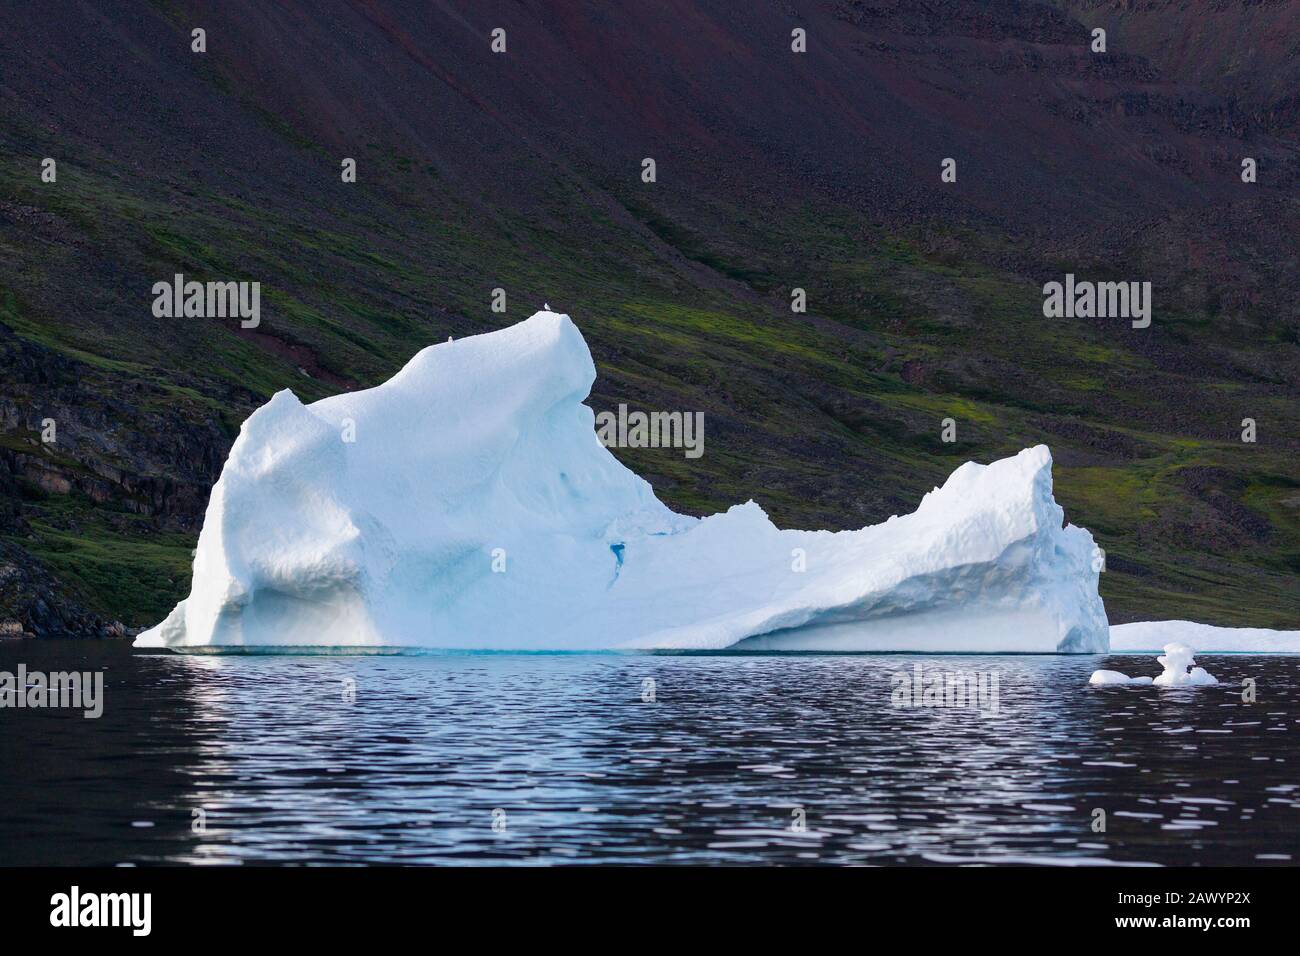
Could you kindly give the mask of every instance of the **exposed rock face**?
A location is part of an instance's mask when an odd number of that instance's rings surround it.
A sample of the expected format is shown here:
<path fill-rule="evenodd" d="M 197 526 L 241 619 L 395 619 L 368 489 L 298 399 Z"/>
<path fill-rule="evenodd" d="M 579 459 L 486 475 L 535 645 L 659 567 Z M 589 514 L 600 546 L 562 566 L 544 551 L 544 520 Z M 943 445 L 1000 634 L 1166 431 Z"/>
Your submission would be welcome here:
<path fill-rule="evenodd" d="M 165 412 L 165 390 L 139 382 L 118 382 L 108 395 L 96 387 L 94 368 L 21 339 L 0 323 L 0 364 L 10 376 L 0 397 L 0 431 L 8 441 L 0 447 L 0 471 L 13 480 L 25 480 L 51 494 L 81 493 L 98 503 L 157 518 L 161 527 L 195 529 L 229 441 L 213 416 L 206 421 L 188 421 Z M 53 422 L 55 442 L 41 441 L 46 419 Z"/>
<path fill-rule="evenodd" d="M 0 366 L 8 373 L 0 394 L 0 575 L 0 636 L 126 636 L 128 628 L 89 611 L 24 545 L 31 535 L 30 520 L 71 521 L 46 514 L 39 501 L 78 495 L 103 509 L 104 520 L 111 525 L 117 516 L 133 515 L 148 518 L 147 528 L 171 531 L 195 531 L 229 440 L 215 415 L 204 418 L 171 411 L 160 386 L 138 382 L 107 380 L 97 368 L 20 338 L 0 323 Z"/>
<path fill-rule="evenodd" d="M 23 550 L 0 539 L 0 639 L 30 637 L 84 637 L 127 636 L 121 623 L 108 624 L 96 616 L 86 612 L 65 597 L 59 584 Z"/>
<path fill-rule="evenodd" d="M 1052 0 L 1053 4 L 1083 24 L 1106 28 L 1113 44 L 1149 60 L 1165 77 L 1221 96 L 1228 102 L 1224 114 L 1235 129 L 1295 130 L 1300 121 L 1300 62 L 1295 45 L 1300 34 L 1300 6 L 1291 0 Z"/>

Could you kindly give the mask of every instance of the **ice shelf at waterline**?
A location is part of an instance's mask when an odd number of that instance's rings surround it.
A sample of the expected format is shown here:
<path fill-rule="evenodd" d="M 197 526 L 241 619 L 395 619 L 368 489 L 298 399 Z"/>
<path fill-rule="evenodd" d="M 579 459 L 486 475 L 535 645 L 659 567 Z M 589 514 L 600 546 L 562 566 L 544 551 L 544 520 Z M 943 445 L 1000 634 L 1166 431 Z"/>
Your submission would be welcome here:
<path fill-rule="evenodd" d="M 1220 627 L 1179 620 L 1112 625 L 1110 629 L 1111 652 L 1119 654 L 1157 651 L 1172 641 L 1194 646 L 1201 653 L 1251 653 L 1300 654 L 1300 630 L 1275 630 L 1256 628 L 1236 628 Z"/>
<path fill-rule="evenodd" d="M 1042 445 L 988 465 L 964 463 L 910 515 L 850 532 L 778 530 L 752 500 L 701 520 L 673 513 L 596 439 L 593 410 L 582 404 L 596 377 L 591 355 L 575 324 L 565 315 L 543 311 L 512 327 L 425 348 L 384 385 L 304 405 L 283 390 L 246 420 L 211 495 L 195 558 L 192 590 L 163 623 L 140 636 L 136 646 L 184 648 L 318 646 L 557 650 L 640 648 L 713 649 L 731 647 L 864 650 L 1105 652 L 1109 635 L 1088 531 L 1064 523 L 1052 493 L 1050 452 Z"/>

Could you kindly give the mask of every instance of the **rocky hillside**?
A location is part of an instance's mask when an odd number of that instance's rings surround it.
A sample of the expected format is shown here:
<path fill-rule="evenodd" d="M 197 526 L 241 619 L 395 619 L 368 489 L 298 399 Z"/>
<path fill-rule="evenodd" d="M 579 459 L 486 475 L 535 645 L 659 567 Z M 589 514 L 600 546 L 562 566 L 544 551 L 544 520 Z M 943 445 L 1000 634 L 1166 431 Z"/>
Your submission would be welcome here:
<path fill-rule="evenodd" d="M 1300 627 L 1300 312 L 1300 187 L 1294 2 L 883 1 L 609 4 L 573 0 L 478 0 L 472 3 L 134 0 L 27 4 L 0 0 L 0 634 L 98 633 L 155 622 L 188 588 L 189 561 L 209 489 L 244 416 L 280 387 L 309 399 L 382 381 L 424 344 L 516 322 L 546 302 L 573 315 L 592 345 L 601 373 L 591 405 L 705 411 L 707 452 L 697 460 L 663 449 L 618 452 L 674 507 L 700 514 L 754 497 L 784 526 L 853 528 L 906 510 L 964 459 L 987 461 L 1039 441 L 1054 448 L 1058 500 L 1108 551 L 1102 589 L 1112 621 L 1179 616 L 1219 624 Z M 153 317 L 151 287 L 179 272 L 188 278 L 261 281 L 263 323 Z M 1044 318 L 1042 285 L 1070 273 L 1097 280 L 1151 281 L 1154 321 L 1144 330 L 1121 318 Z M 807 290 L 808 312 L 791 313 L 791 289 Z M 1107 29 L 1107 53 L 1090 51 L 1092 28 Z M 507 312 L 491 312 L 492 289 L 506 289 Z M 1242 158 L 1255 159 L 1258 181 L 1242 183 Z M 357 182 L 341 181 L 342 159 L 357 160 Z M 940 181 L 943 159 L 956 159 L 956 182 Z M 806 30 L 807 53 L 790 50 L 794 29 Z M 43 158 L 57 161 L 57 181 L 42 181 Z M 941 441 L 943 419 L 956 421 L 957 442 Z M 1244 418 L 1256 421 L 1257 442 L 1241 441 Z M 493 29 L 505 29 L 505 53 L 491 51 Z M 205 30 L 206 53 L 192 52 L 193 29 Z M 655 159 L 656 182 L 642 181 L 643 159 Z"/>

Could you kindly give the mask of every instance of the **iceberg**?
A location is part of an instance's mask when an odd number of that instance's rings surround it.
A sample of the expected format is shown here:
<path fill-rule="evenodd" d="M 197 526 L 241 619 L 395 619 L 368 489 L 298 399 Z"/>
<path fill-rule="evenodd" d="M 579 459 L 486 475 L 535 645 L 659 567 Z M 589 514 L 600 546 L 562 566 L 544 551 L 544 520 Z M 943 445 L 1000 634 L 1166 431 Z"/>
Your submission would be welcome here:
<path fill-rule="evenodd" d="M 1117 685 L 1152 685 L 1164 687 L 1210 686 L 1218 684 L 1218 680 L 1202 668 L 1194 665 L 1194 652 L 1188 645 L 1172 641 L 1164 647 L 1164 654 L 1156 658 L 1163 669 L 1162 673 L 1153 678 L 1149 676 L 1131 677 L 1121 672 L 1110 670 L 1096 670 L 1090 675 L 1089 684 L 1102 686 Z"/>
<path fill-rule="evenodd" d="M 1101 686 L 1116 685 L 1149 685 L 1153 683 L 1153 678 L 1148 676 L 1131 677 L 1119 671 L 1099 669 L 1092 672 L 1088 684 Z"/>
<path fill-rule="evenodd" d="M 1051 452 L 1041 445 L 988 465 L 967 462 L 923 498 L 916 512 L 852 532 L 779 530 L 753 500 L 702 519 L 673 513 L 599 442 L 586 398 L 597 374 L 587 345 L 569 317 L 544 310 L 513 327 L 426 347 L 384 385 L 304 405 L 285 389 L 246 419 L 211 495 L 195 556 L 191 594 L 135 645 L 188 651 L 424 648 L 481 650 L 711 649 L 1104 653 L 1109 634 L 1089 532 L 1068 524 L 1052 496 Z"/>
<path fill-rule="evenodd" d="M 1175 642 L 1165 646 L 1163 655 L 1158 657 L 1157 661 L 1164 669 L 1162 673 L 1154 678 L 1154 685 L 1165 687 L 1196 686 L 1214 685 L 1219 681 L 1200 667 L 1194 665 L 1194 651 L 1186 645 Z"/>
<path fill-rule="evenodd" d="M 1237 628 L 1221 627 L 1179 620 L 1113 624 L 1110 629 L 1110 653 L 1155 653 L 1171 642 L 1183 643 L 1198 648 L 1201 653 L 1256 653 L 1289 654 L 1300 653 L 1300 630 L 1275 630 L 1260 628 Z"/>

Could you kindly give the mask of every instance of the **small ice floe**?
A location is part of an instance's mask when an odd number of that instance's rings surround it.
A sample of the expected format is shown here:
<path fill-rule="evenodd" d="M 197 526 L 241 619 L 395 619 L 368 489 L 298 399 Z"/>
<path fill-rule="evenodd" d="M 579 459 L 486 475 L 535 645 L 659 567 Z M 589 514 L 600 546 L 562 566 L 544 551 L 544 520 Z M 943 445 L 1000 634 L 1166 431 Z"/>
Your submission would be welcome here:
<path fill-rule="evenodd" d="M 1148 676 L 1136 677 L 1131 677 L 1121 672 L 1110 670 L 1097 670 L 1092 673 L 1088 684 L 1097 685 L 1128 685 L 1153 684 L 1153 678 Z"/>
<path fill-rule="evenodd" d="M 1165 645 L 1163 655 L 1157 657 L 1157 661 L 1164 669 L 1161 674 L 1153 678 L 1148 676 L 1132 677 L 1117 671 L 1109 670 L 1095 670 L 1089 678 L 1089 685 L 1152 685 L 1164 687 L 1203 686 L 1218 684 L 1217 679 L 1200 667 L 1194 666 L 1194 651 L 1186 645 L 1175 642 Z"/>
<path fill-rule="evenodd" d="M 1156 686 L 1200 686 L 1217 684 L 1218 680 L 1200 667 L 1194 666 L 1194 651 L 1185 644 L 1174 642 L 1164 646 L 1164 654 L 1156 659 L 1164 668 L 1164 672 L 1153 680 Z"/>

